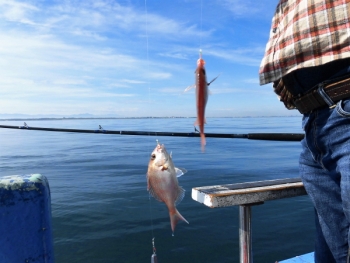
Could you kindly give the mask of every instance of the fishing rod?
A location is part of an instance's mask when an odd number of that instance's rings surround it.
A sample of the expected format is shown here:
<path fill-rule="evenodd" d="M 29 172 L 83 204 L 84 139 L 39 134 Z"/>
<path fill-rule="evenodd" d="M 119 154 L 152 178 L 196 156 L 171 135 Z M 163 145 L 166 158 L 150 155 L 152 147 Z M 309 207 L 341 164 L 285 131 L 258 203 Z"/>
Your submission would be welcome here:
<path fill-rule="evenodd" d="M 24 123 L 24 126 L 20 126 L 0 125 L 0 128 L 12 129 L 31 130 L 35 130 L 57 132 L 87 133 L 94 133 L 122 135 L 127 135 L 150 136 L 164 136 L 187 137 L 200 137 L 200 134 L 197 132 L 165 132 L 143 131 L 126 131 L 106 130 L 99 126 L 99 129 L 95 130 L 81 129 L 53 128 L 37 127 L 32 127 Z M 255 140 L 260 140 L 283 141 L 300 141 L 304 138 L 304 134 L 290 133 L 259 133 L 237 134 L 209 133 L 205 133 L 206 137 L 219 138 L 239 138 Z"/>

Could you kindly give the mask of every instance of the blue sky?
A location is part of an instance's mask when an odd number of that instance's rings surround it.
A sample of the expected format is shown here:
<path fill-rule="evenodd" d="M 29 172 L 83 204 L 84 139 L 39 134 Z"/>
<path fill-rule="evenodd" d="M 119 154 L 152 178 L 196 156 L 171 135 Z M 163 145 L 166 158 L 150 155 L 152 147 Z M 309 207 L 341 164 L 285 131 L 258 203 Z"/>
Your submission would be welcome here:
<path fill-rule="evenodd" d="M 63 116 L 88 113 L 97 116 L 132 117 L 157 116 L 181 116 L 190 117 L 196 115 L 194 90 L 182 94 L 185 88 L 194 83 L 194 72 L 200 48 L 206 63 L 208 82 L 219 74 L 219 78 L 211 84 L 206 113 L 207 117 L 273 116 L 298 115 L 297 111 L 287 111 L 273 93 L 271 85 L 260 86 L 258 82 L 258 71 L 268 37 L 273 13 L 278 0 L 178 0 L 172 1 L 150 0 L 115 1 L 109 0 L 71 0 L 48 1 L 42 0 L 24 1 L 0 0 L 0 114 L 52 114 Z"/>

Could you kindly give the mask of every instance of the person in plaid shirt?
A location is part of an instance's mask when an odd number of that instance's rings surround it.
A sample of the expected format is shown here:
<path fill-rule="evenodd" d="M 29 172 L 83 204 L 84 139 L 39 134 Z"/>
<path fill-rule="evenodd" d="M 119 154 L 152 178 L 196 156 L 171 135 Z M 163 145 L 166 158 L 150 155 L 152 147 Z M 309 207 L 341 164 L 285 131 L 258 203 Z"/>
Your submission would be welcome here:
<path fill-rule="evenodd" d="M 350 225 L 350 55 L 350 0 L 279 0 L 272 22 L 271 32 L 261 64 L 259 74 L 261 85 L 273 83 L 273 89 L 287 109 L 296 109 L 303 114 L 302 126 L 305 132 L 299 162 L 299 171 L 306 190 L 312 201 L 315 208 L 316 226 L 315 263 L 349 263 Z"/>

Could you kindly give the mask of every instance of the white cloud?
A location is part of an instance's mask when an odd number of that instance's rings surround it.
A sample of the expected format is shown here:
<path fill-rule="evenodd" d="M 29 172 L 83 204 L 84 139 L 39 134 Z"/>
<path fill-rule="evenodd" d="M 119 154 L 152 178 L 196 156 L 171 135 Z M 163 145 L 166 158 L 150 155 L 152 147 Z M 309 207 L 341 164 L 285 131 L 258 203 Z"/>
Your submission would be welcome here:
<path fill-rule="evenodd" d="M 130 6 L 124 6 L 118 3 L 110 1 L 94 1 L 90 0 L 82 1 L 69 1 L 59 2 L 55 5 L 44 5 L 39 2 L 35 6 L 21 2 L 2 0 L 3 15 L 7 20 L 30 24 L 34 26 L 39 30 L 59 31 L 62 33 L 68 33 L 79 36 L 91 37 L 97 40 L 103 41 L 107 39 L 106 34 L 114 34 L 118 35 L 133 32 L 134 37 L 146 36 L 146 33 L 155 38 L 164 37 L 176 39 L 187 37 L 211 35 L 211 31 L 199 31 L 196 25 L 178 21 L 150 12 L 146 14 L 145 10 L 138 10 Z"/>
<path fill-rule="evenodd" d="M 210 49 L 206 50 L 206 54 L 213 56 L 235 63 L 239 63 L 239 64 L 258 67 L 259 66 L 261 62 L 261 58 L 263 54 L 264 49 L 261 47 L 253 48 L 249 48 L 241 47 L 243 48 L 238 48 L 233 50 L 227 49 Z"/>
<path fill-rule="evenodd" d="M 16 31 L 5 35 L 1 34 L 1 43 L 0 50 L 1 58 L 0 63 L 7 64 L 6 67 L 11 66 L 16 68 L 24 66 L 39 67 L 43 69 L 52 68 L 59 69 L 57 68 L 84 71 L 89 71 L 105 69 L 107 68 L 115 70 L 129 70 L 137 68 L 142 62 L 134 57 L 122 54 L 107 48 L 83 46 L 74 44 L 65 43 L 64 40 L 60 39 L 55 36 L 51 35 L 29 34 L 21 31 Z"/>
<path fill-rule="evenodd" d="M 132 84 L 144 84 L 147 82 L 138 80 L 126 79 L 122 79 L 121 82 Z"/>
<path fill-rule="evenodd" d="M 167 52 L 163 53 L 159 53 L 160 56 L 172 58 L 187 60 L 188 59 L 188 55 L 182 52 Z"/>
<path fill-rule="evenodd" d="M 160 79 L 169 79 L 172 75 L 171 73 L 167 72 L 150 72 L 148 76 L 149 78 Z"/>
<path fill-rule="evenodd" d="M 248 0 L 243 1 L 239 0 L 223 0 L 218 2 L 222 4 L 222 5 L 232 12 L 235 16 L 245 16 L 247 17 L 257 13 L 260 11 L 262 6 L 264 6 L 264 1 Z"/>
<path fill-rule="evenodd" d="M 55 85 L 75 85 L 73 86 L 80 85 L 85 85 L 86 83 L 86 81 L 82 79 L 76 79 L 70 78 L 72 79 L 63 78 L 65 79 L 61 79 L 53 80 L 52 84 L 53 83 Z"/>
<path fill-rule="evenodd" d="M 40 10 L 36 6 L 29 4 L 26 3 L 9 0 L 1 0 L 0 3 L 0 7 L 2 11 L 0 15 L 0 17 L 5 19 L 6 20 L 14 22 L 19 22 L 25 24 L 29 24 L 33 25 L 36 23 L 31 20 L 27 17 L 31 14 L 38 12 Z"/>

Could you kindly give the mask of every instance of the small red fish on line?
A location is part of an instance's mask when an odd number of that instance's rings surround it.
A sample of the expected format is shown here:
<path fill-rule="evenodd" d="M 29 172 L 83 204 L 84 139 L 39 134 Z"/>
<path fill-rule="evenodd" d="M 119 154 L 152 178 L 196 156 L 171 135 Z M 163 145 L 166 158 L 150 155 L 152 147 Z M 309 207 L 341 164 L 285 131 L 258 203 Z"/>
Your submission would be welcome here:
<path fill-rule="evenodd" d="M 169 211 L 170 220 L 171 224 L 171 228 L 174 234 L 175 227 L 179 220 L 188 223 L 188 222 L 179 212 L 176 208 L 176 205 L 181 202 L 185 194 L 185 190 L 179 186 L 177 177 L 179 177 L 184 174 L 186 170 L 182 168 L 176 168 L 173 163 L 171 154 L 169 155 L 164 145 L 160 145 L 157 140 L 157 145 L 151 154 L 151 156 L 148 167 L 147 178 L 147 189 L 152 196 L 159 201 L 165 203 Z"/>
<path fill-rule="evenodd" d="M 218 76 L 208 83 L 206 78 L 205 63 L 204 59 L 202 59 L 202 51 L 200 50 L 199 58 L 197 61 L 197 67 L 195 71 L 195 85 L 190 86 L 185 89 L 185 92 L 192 88 L 196 88 L 196 100 L 197 114 L 197 118 L 194 124 L 195 126 L 198 125 L 201 139 L 201 148 L 204 153 L 204 149 L 205 151 L 206 140 L 204 132 L 204 124 L 206 124 L 205 113 L 206 106 L 208 99 L 209 90 L 208 89 L 209 85 L 218 78 Z"/>

